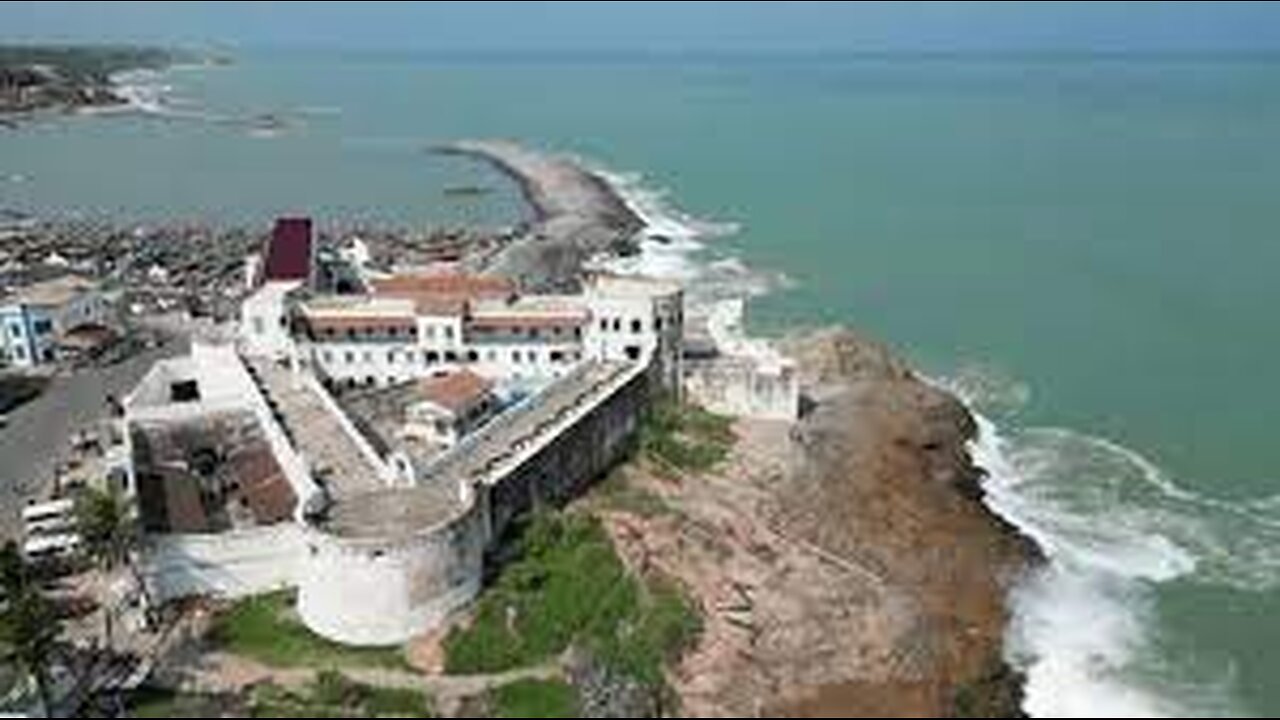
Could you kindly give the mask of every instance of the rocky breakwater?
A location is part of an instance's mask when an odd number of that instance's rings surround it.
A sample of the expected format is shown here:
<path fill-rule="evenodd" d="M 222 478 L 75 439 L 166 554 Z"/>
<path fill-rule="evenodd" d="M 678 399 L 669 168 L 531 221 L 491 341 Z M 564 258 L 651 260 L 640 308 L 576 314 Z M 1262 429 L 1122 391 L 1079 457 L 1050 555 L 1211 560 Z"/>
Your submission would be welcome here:
<path fill-rule="evenodd" d="M 773 709 L 783 716 L 830 717 L 854 715 L 1008 717 L 1020 716 L 1021 679 L 1002 658 L 1010 586 L 1040 557 L 1036 547 L 982 504 L 982 470 L 974 466 L 967 449 L 978 429 L 966 407 L 952 395 L 922 380 L 886 348 L 844 329 L 821 331 L 789 342 L 788 352 L 797 359 L 812 405 L 793 433 L 797 461 L 778 494 L 778 525 L 786 533 L 866 568 L 880 580 L 879 592 L 896 611 L 877 649 L 885 662 L 864 676 L 802 688 Z"/>
<path fill-rule="evenodd" d="M 636 239 L 645 224 L 617 195 L 605 180 L 570 158 L 529 150 L 512 142 L 495 140 L 467 140 L 436 148 L 436 152 L 474 157 L 490 163 L 518 183 L 534 215 L 528 229 L 494 252 L 470 257 L 468 261 L 475 269 L 510 276 L 532 291 L 565 291 L 577 288 L 585 262 L 599 254 L 626 255 L 637 251 Z"/>

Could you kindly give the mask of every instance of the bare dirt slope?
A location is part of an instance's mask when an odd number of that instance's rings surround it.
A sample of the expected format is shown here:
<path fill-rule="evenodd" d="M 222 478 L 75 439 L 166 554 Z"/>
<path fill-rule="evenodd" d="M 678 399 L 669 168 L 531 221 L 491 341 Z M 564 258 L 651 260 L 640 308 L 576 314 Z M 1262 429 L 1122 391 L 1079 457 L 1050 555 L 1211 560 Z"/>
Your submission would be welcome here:
<path fill-rule="evenodd" d="M 1007 585 L 1034 556 L 1034 550 L 977 502 L 978 476 L 964 448 L 975 427 L 965 408 L 950 396 L 918 380 L 884 348 L 843 331 L 827 331 L 792 343 L 789 351 L 799 360 L 815 404 L 798 425 L 745 421 L 736 426 L 739 438 L 731 458 L 714 473 L 692 478 L 641 465 L 628 471 L 632 488 L 661 497 L 661 503 L 617 503 L 603 514 L 621 552 L 637 570 L 663 572 L 683 584 L 703 610 L 706 626 L 701 642 L 683 661 L 673 679 L 687 716 L 1011 716 L 1016 714 L 1018 681 L 1000 662 Z"/>

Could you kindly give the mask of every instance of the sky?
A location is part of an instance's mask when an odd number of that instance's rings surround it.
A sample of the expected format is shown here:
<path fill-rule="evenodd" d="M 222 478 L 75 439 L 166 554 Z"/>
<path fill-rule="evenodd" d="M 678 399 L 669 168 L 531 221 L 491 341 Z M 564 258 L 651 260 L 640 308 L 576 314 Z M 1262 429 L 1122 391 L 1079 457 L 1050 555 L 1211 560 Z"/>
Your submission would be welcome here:
<path fill-rule="evenodd" d="M 857 2 L 443 2 L 421 3 L 354 2 L 0 2 L 0 41 L 142 42 L 233 47 L 297 47 L 445 51 L 610 51 L 669 53 L 706 52 L 883 52 L 887 51 L 996 52 L 1053 51 L 1162 52 L 1201 51 L 1280 51 L 1280 3 L 1216 2 Z"/>

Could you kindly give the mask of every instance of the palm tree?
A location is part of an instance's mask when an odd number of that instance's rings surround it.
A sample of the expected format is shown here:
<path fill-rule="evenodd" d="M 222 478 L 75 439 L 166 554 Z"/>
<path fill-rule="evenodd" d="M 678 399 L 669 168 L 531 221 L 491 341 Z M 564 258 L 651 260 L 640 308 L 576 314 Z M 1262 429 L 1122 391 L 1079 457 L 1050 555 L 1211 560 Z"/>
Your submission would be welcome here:
<path fill-rule="evenodd" d="M 145 582 L 131 555 L 139 538 L 130 504 L 116 488 L 107 491 L 91 488 L 83 489 L 77 498 L 75 511 L 78 529 L 85 552 L 103 571 L 109 571 L 121 565 L 127 568 L 142 595 L 146 618 L 150 621 L 150 603 Z"/>
<path fill-rule="evenodd" d="M 14 543 L 9 542 L 0 551 L 0 605 L 0 657 L 18 667 L 34 680 L 41 704 L 47 717 L 53 717 L 53 707 L 49 668 L 61 633 L 61 620 L 53 604 L 43 595 Z"/>

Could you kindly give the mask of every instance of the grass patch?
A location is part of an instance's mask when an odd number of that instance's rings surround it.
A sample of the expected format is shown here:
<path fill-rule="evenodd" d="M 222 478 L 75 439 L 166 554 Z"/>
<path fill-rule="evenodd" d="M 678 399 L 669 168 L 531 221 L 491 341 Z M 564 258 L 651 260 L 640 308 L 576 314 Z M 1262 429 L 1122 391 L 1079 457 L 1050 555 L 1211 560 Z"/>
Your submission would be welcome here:
<path fill-rule="evenodd" d="M 294 607 L 295 593 L 290 590 L 242 599 L 216 618 L 211 636 L 214 645 L 220 650 L 253 659 L 269 666 L 287 668 L 294 667 L 337 668 L 354 666 L 405 669 L 407 665 L 401 648 L 360 648 L 341 645 L 315 635 L 298 619 Z"/>
<path fill-rule="evenodd" d="M 563 681 L 523 680 L 500 687 L 492 693 L 491 702 L 493 716 L 500 718 L 579 718 L 578 696 L 573 687 Z"/>
<path fill-rule="evenodd" d="M 394 717 L 425 718 L 435 717 L 429 696 L 413 690 L 374 687 L 356 682 L 334 671 L 321 671 L 306 688 L 298 691 L 289 691 L 274 685 L 260 685 L 252 692 L 249 705 L 251 717 L 272 718 L 371 718 Z"/>
<path fill-rule="evenodd" d="M 655 687 L 661 684 L 664 664 L 683 651 L 700 630 L 700 619 L 675 586 L 662 583 L 643 583 L 628 574 L 600 523 L 589 516 L 544 514 L 535 517 L 520 541 L 520 557 L 505 568 L 491 588 L 481 596 L 471 626 L 452 631 L 445 642 L 447 672 L 458 674 L 493 673 L 540 664 L 554 658 L 572 645 L 584 647 L 610 666 Z"/>
<path fill-rule="evenodd" d="M 640 430 L 640 447 L 644 456 L 662 466 L 686 472 L 705 472 L 713 469 L 726 459 L 736 439 L 732 426 L 732 419 L 708 411 L 695 405 L 680 403 L 670 399 L 660 399 L 651 405 L 646 414 Z"/>

